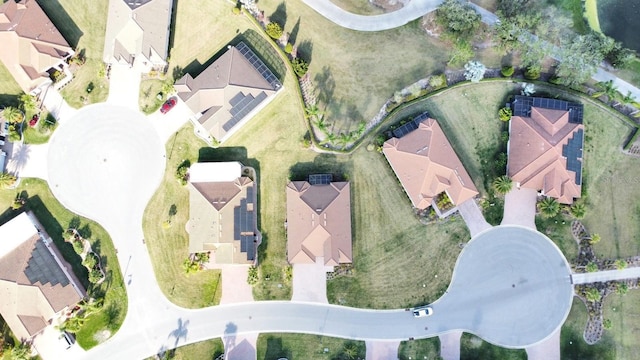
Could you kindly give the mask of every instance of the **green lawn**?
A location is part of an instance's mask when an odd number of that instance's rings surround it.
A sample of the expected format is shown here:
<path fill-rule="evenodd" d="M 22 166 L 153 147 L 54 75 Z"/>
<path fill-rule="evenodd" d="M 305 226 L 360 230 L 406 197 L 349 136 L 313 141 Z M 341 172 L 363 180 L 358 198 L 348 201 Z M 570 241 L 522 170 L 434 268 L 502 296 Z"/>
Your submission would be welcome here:
<path fill-rule="evenodd" d="M 40 113 L 41 117 L 36 126 L 32 127 L 28 126 L 28 121 L 24 126 L 24 133 L 23 131 L 24 142 L 30 144 L 43 144 L 47 142 L 57 127 L 57 122 L 55 118 L 45 110 Z M 45 125 L 45 121 L 48 121 L 54 125 Z M 27 119 L 30 119 L 29 114 L 27 114 Z"/>
<path fill-rule="evenodd" d="M 67 102 L 75 108 L 80 108 L 85 104 L 105 101 L 108 95 L 108 83 L 106 78 L 98 75 L 103 63 L 102 61 L 107 17 L 108 0 L 62 0 L 58 1 L 37 1 L 68 42 L 78 52 L 84 52 L 87 60 L 85 64 L 78 69 L 74 76 L 74 80 L 62 90 L 62 94 Z M 94 89 L 88 94 L 87 87 L 92 82 Z"/>
<path fill-rule="evenodd" d="M 267 360 L 276 360 L 281 358 L 296 359 L 311 359 L 315 360 L 326 359 L 364 359 L 366 350 L 364 342 L 355 341 L 314 335 L 296 334 L 259 334 L 257 345 L 257 358 Z M 352 357 L 346 356 L 349 351 L 353 353 Z"/>
<path fill-rule="evenodd" d="M 398 358 L 401 360 L 417 359 L 440 360 L 440 341 L 438 337 L 433 337 L 433 338 L 410 341 L 405 341 L 401 342 L 398 351 Z"/>
<path fill-rule="evenodd" d="M 179 347 L 175 351 L 174 357 L 171 359 L 177 360 L 208 359 L 212 360 L 224 353 L 224 347 L 221 339 L 219 338 L 209 340 Z"/>
<path fill-rule="evenodd" d="M 602 339 L 594 345 L 588 345 L 584 340 L 583 335 L 588 316 L 587 310 L 584 304 L 578 298 L 574 298 L 572 307 L 569 315 L 562 327 L 560 344 L 561 348 L 561 358 L 564 360 L 582 360 L 586 359 L 609 360 L 635 359 L 637 355 L 637 329 L 630 333 L 631 337 L 624 335 L 627 339 L 631 340 L 632 346 L 626 349 L 634 355 L 626 357 L 622 357 L 616 352 L 617 348 L 609 331 L 605 331 Z M 638 314 L 636 310 L 625 308 L 625 316 L 630 313 Z M 612 317 L 613 327 L 624 325 Z M 633 327 L 625 328 L 627 332 L 632 331 Z M 607 310 L 605 306 L 605 317 L 607 317 Z M 618 333 L 624 333 L 621 329 Z M 626 296 L 631 296 L 631 293 Z"/>
<path fill-rule="evenodd" d="M 463 333 L 460 343 L 460 360 L 480 360 L 489 359 L 512 360 L 527 360 L 527 355 L 524 349 L 520 349 L 516 350 L 512 349 L 508 349 L 490 344 L 484 341 L 478 337 L 467 333 Z"/>
<path fill-rule="evenodd" d="M 636 86 L 640 86 L 640 59 L 636 58 L 627 68 L 616 72 L 616 76 L 620 77 L 622 79 L 627 81 Z M 636 99 L 636 101 L 640 100 L 640 99 Z M 622 94 L 625 95 L 627 94 Z"/>
<path fill-rule="evenodd" d="M 640 332 L 640 291 L 636 289 L 630 291 L 625 295 L 612 294 L 607 297 L 603 305 L 604 313 L 604 318 L 612 320 L 612 328 L 606 332 L 607 335 L 603 344 L 605 346 L 609 343 L 606 338 L 610 337 L 613 339 L 616 359 L 636 359 L 638 355 L 638 335 Z"/>
<path fill-rule="evenodd" d="M 90 240 L 93 248 L 100 256 L 108 278 L 97 288 L 88 287 L 87 272 L 85 267 L 81 265 L 80 257 L 75 253 L 71 245 L 63 240 L 62 235 L 70 223 L 77 215 L 67 210 L 54 198 L 45 182 L 35 179 L 23 179 L 16 190 L 0 190 L 0 209 L 5 209 L 0 215 L 0 223 L 4 223 L 19 213 L 10 209 L 12 203 L 18 193 L 28 197 L 26 207 L 34 212 L 65 258 L 72 266 L 75 273 L 92 296 L 97 297 L 105 296 L 104 310 L 89 317 L 81 331 L 77 335 L 77 341 L 83 348 L 87 349 L 99 344 L 94 338 L 94 334 L 99 331 L 106 330 L 113 334 L 118 330 L 126 314 L 127 308 L 127 297 L 113 245 L 109 236 L 101 226 L 87 219 L 80 219 L 82 233 Z"/>
<path fill-rule="evenodd" d="M 331 2 L 343 9 L 350 12 L 355 14 L 368 15 L 377 15 L 385 13 L 384 9 L 381 8 L 374 5 L 370 2 L 366 0 L 331 0 Z"/>
<path fill-rule="evenodd" d="M 146 114 L 150 114 L 158 110 L 163 103 L 166 99 L 166 94 L 162 93 L 163 83 L 164 85 L 165 81 L 158 79 L 146 79 L 141 82 L 140 87 L 140 93 L 139 102 L 140 110 Z M 160 94 L 162 94 L 160 98 L 156 97 Z"/>

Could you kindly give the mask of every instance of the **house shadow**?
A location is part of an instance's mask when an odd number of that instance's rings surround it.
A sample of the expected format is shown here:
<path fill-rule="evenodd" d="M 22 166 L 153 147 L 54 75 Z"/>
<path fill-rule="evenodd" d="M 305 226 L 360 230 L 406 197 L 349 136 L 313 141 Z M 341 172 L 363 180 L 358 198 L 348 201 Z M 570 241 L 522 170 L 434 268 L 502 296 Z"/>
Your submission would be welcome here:
<path fill-rule="evenodd" d="M 84 34 L 81 30 L 58 1 L 39 1 L 37 2 L 72 48 L 77 48 L 79 40 Z"/>
<path fill-rule="evenodd" d="M 340 162 L 334 154 L 320 154 L 315 157 L 313 162 L 306 162 L 298 163 L 292 166 L 289 171 L 289 180 L 294 181 L 308 181 L 309 175 L 316 174 L 331 174 L 333 181 L 347 181 L 347 174 L 345 174 L 346 166 L 344 162 Z"/>
<path fill-rule="evenodd" d="M 235 46 L 243 42 L 261 59 L 279 80 L 283 83 L 286 75 L 286 66 L 274 48 L 258 33 L 251 29 L 249 29 L 244 32 L 237 35 L 227 44 L 231 46 Z M 200 63 L 198 60 L 194 60 L 181 70 L 183 74 L 189 73 L 193 78 L 198 75 L 214 62 L 228 50 L 228 46 L 224 46 L 204 63 Z"/>
<path fill-rule="evenodd" d="M 13 106 L 11 107 L 16 107 L 20 104 L 19 100 L 18 95 L 6 94 L 0 94 L 0 105 L 5 106 L 3 107 L 8 107 Z M 13 79 L 10 81 L 14 81 Z"/>
<path fill-rule="evenodd" d="M 173 0 L 171 12 L 170 27 L 168 45 L 168 57 L 170 58 L 174 46 L 175 40 L 176 18 L 179 0 Z"/>

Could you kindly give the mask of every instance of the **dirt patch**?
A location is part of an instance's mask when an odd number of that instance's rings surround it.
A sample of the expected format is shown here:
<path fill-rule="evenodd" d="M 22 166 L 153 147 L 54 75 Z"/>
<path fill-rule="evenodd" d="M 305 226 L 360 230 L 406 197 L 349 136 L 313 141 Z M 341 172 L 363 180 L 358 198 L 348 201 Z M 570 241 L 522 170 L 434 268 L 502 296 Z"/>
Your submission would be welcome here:
<path fill-rule="evenodd" d="M 373 5 L 382 9 L 386 12 L 390 12 L 395 11 L 401 9 L 403 6 L 411 0 L 369 0 L 369 2 Z"/>
<path fill-rule="evenodd" d="M 439 38 L 443 31 L 443 27 L 436 23 L 435 11 L 429 13 L 422 17 L 421 22 L 421 26 L 425 31 L 429 35 L 436 38 Z"/>
<path fill-rule="evenodd" d="M 96 342 L 101 343 L 105 341 L 111 337 L 111 331 L 105 329 L 95 333 L 93 337 Z"/>

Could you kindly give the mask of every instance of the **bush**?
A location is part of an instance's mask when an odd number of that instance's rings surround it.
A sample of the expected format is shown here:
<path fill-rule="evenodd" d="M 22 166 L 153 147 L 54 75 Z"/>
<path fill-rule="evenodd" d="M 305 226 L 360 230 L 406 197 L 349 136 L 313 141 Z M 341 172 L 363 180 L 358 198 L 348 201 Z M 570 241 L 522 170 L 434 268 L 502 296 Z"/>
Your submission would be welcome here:
<path fill-rule="evenodd" d="M 429 80 L 429 85 L 434 89 L 436 89 L 447 86 L 447 82 L 445 74 L 441 74 L 439 75 L 432 75 Z"/>
<path fill-rule="evenodd" d="M 525 75 L 525 78 L 531 80 L 535 80 L 539 79 L 540 75 L 540 71 L 538 68 L 530 67 L 525 71 L 524 77 Z"/>
<path fill-rule="evenodd" d="M 81 254 L 84 250 L 84 244 L 82 240 L 73 240 L 72 243 L 74 250 L 77 254 Z"/>
<path fill-rule="evenodd" d="M 188 178 L 188 171 L 191 164 L 189 160 L 186 160 L 181 163 L 177 169 L 175 174 L 176 178 L 180 183 L 183 186 L 187 184 Z"/>
<path fill-rule="evenodd" d="M 275 22 L 272 22 L 266 25 L 266 33 L 272 38 L 276 40 L 280 38 L 282 36 L 283 32 L 282 28 L 279 24 Z"/>
<path fill-rule="evenodd" d="M 510 120 L 512 116 L 512 112 L 511 108 L 505 107 L 504 107 L 499 110 L 499 118 L 500 120 L 505 122 Z"/>
<path fill-rule="evenodd" d="M 82 263 L 85 267 L 91 270 L 96 266 L 97 262 L 97 260 L 94 254 L 90 253 L 88 253 L 84 261 Z"/>
<path fill-rule="evenodd" d="M 102 277 L 102 272 L 98 269 L 93 269 L 89 272 L 89 276 L 88 278 L 90 283 L 95 284 L 101 280 L 103 276 Z"/>
<path fill-rule="evenodd" d="M 471 61 L 464 65 L 465 71 L 464 76 L 466 80 L 473 82 L 478 82 L 483 79 L 486 69 L 485 65 L 477 61 Z"/>
<path fill-rule="evenodd" d="M 501 72 L 502 76 L 507 77 L 511 77 L 514 73 L 514 67 L 512 66 L 504 66 L 503 68 L 502 66 Z"/>
<path fill-rule="evenodd" d="M 291 54 L 291 53 L 293 49 L 293 45 L 291 43 L 287 43 L 284 49 L 285 53 L 290 54 Z"/>
<path fill-rule="evenodd" d="M 242 12 L 241 11 L 240 8 L 236 7 L 235 6 L 232 10 L 233 14 L 238 15 Z"/>
<path fill-rule="evenodd" d="M 309 65 L 303 60 L 300 58 L 295 58 L 291 63 L 292 66 L 295 74 L 299 77 L 303 76 L 307 73 Z"/>
<path fill-rule="evenodd" d="M 255 266 L 251 266 L 248 271 L 248 275 L 247 282 L 249 285 L 255 285 L 258 281 L 259 280 L 258 275 L 258 270 Z"/>

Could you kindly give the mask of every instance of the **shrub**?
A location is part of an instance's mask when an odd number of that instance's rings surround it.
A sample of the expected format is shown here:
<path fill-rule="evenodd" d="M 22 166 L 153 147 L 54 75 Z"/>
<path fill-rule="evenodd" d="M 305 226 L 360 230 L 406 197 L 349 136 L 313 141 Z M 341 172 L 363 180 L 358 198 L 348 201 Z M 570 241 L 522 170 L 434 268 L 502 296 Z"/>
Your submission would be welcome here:
<path fill-rule="evenodd" d="M 90 283 L 95 284 L 101 280 L 103 276 L 101 271 L 98 269 L 92 269 L 89 273 L 88 279 Z"/>
<path fill-rule="evenodd" d="M 300 58 L 295 58 L 291 63 L 292 66 L 295 74 L 299 77 L 303 76 L 307 73 L 309 65 L 303 60 Z"/>
<path fill-rule="evenodd" d="M 176 178 L 180 183 L 183 186 L 187 184 L 188 178 L 188 172 L 190 165 L 190 160 L 186 160 L 181 163 L 177 169 L 175 174 Z"/>
<path fill-rule="evenodd" d="M 291 54 L 291 53 L 293 49 L 293 45 L 291 43 L 287 43 L 284 49 L 285 53 L 290 54 Z"/>
<path fill-rule="evenodd" d="M 514 67 L 512 66 L 504 66 L 503 68 L 502 66 L 501 72 L 502 76 L 507 77 L 511 77 L 514 73 Z"/>
<path fill-rule="evenodd" d="M 248 271 L 248 275 L 247 282 L 249 285 L 255 285 L 258 281 L 259 280 L 258 275 L 258 270 L 255 266 L 251 266 Z"/>
<path fill-rule="evenodd" d="M 91 270 L 96 266 L 97 262 L 95 255 L 92 254 L 92 253 L 88 253 L 84 261 L 82 263 L 85 267 Z"/>
<path fill-rule="evenodd" d="M 594 272 L 598 271 L 598 265 L 596 263 L 592 262 L 591 262 L 587 264 L 585 268 L 587 272 Z"/>
<path fill-rule="evenodd" d="M 562 82 L 561 78 L 555 75 L 549 79 L 549 82 L 556 85 L 560 85 Z"/>
<path fill-rule="evenodd" d="M 283 32 L 282 28 L 279 24 L 275 22 L 272 22 L 266 25 L 266 33 L 272 38 L 276 40 L 280 38 L 282 36 Z"/>
<path fill-rule="evenodd" d="M 535 80 L 539 79 L 540 75 L 540 69 L 533 67 L 529 67 L 525 72 L 524 76 L 526 77 L 524 78 L 531 80 Z"/>
<path fill-rule="evenodd" d="M 239 15 L 241 11 L 239 7 L 234 7 L 232 10 L 233 14 L 238 15 Z"/>
<path fill-rule="evenodd" d="M 610 330 L 612 327 L 612 323 L 610 319 L 604 319 L 603 322 L 603 328 L 606 330 Z"/>
<path fill-rule="evenodd" d="M 164 229 L 169 229 L 171 226 L 171 221 L 169 220 L 165 220 L 164 222 L 163 220 L 162 227 Z"/>
<path fill-rule="evenodd" d="M 570 213 L 577 219 L 583 219 L 586 214 L 586 207 L 584 203 L 582 202 L 575 202 L 570 208 Z"/>
<path fill-rule="evenodd" d="M 601 241 L 601 237 L 598 233 L 594 233 L 593 235 L 592 233 L 591 239 L 589 241 L 590 244 L 593 245 L 594 245 L 600 242 Z"/>
<path fill-rule="evenodd" d="M 292 271 L 292 267 L 291 265 L 284 267 L 284 279 L 287 281 L 291 281 L 292 279 L 293 274 Z"/>
<path fill-rule="evenodd" d="M 512 116 L 512 109 L 507 107 L 504 107 L 499 110 L 499 118 L 501 121 L 505 121 L 505 122 L 510 120 Z"/>
<path fill-rule="evenodd" d="M 466 80 L 473 82 L 478 82 L 483 79 L 484 75 L 486 71 L 486 67 L 481 63 L 477 61 L 471 61 L 464 65 L 465 71 L 464 75 Z"/>
<path fill-rule="evenodd" d="M 81 254 L 84 250 L 84 244 L 82 240 L 73 240 L 72 243 L 74 250 L 77 254 Z"/>
<path fill-rule="evenodd" d="M 617 270 L 622 270 L 626 268 L 627 267 L 627 263 L 625 260 L 621 259 L 617 259 L 614 263 L 615 266 Z"/>
<path fill-rule="evenodd" d="M 436 89 L 447 86 L 447 82 L 445 74 L 441 74 L 439 75 L 432 75 L 429 80 L 429 84 L 432 88 Z"/>

